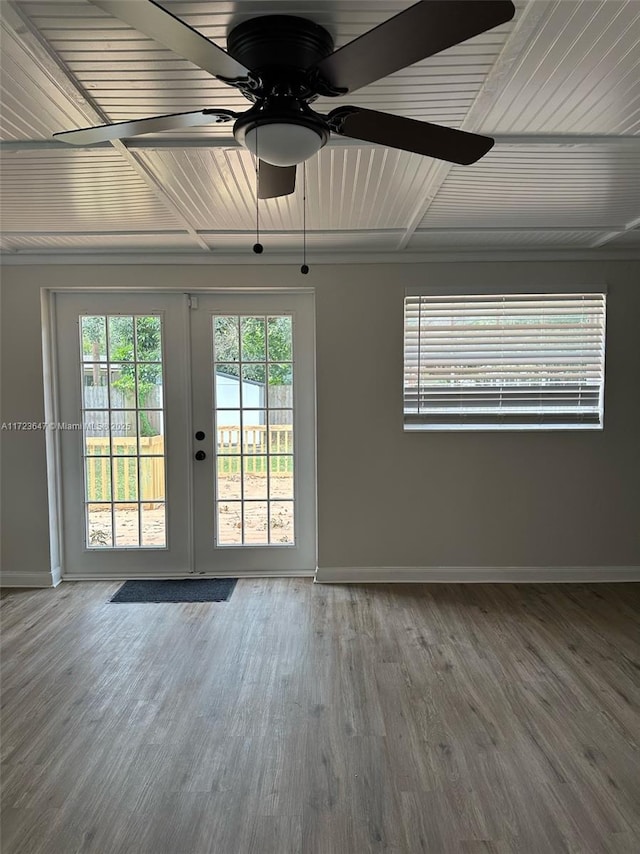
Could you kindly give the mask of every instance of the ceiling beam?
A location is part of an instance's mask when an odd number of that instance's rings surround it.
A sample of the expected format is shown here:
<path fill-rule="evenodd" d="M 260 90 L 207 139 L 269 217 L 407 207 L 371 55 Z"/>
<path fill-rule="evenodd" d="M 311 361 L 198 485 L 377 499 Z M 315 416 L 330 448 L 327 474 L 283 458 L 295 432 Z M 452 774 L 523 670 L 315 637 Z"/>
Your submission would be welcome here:
<path fill-rule="evenodd" d="M 603 224 L 592 226 L 566 224 L 562 226 L 553 225 L 519 226 L 502 225 L 498 226 L 428 227 L 417 229 L 414 233 L 418 235 L 449 234 L 465 234 L 484 233 L 488 234 L 495 233 L 542 233 L 547 232 L 560 233 L 569 232 L 567 233 L 583 232 L 590 233 L 606 231 L 617 228 L 614 224 Z"/>
<path fill-rule="evenodd" d="M 168 229 L 156 231 L 142 230 L 138 231 L 129 229 L 116 231 L 98 231 L 94 230 L 80 231 L 5 231 L 3 237 L 10 240 L 24 238 L 95 237 L 143 237 L 156 236 L 161 238 L 184 235 L 184 231 L 173 229 Z M 401 234 L 403 230 L 398 228 L 387 229 L 324 229 L 306 230 L 307 237 L 367 236 L 374 239 L 385 236 Z M 197 232 L 201 236 L 220 240 L 236 237 L 245 238 L 254 234 L 253 230 L 249 229 L 241 230 L 213 230 L 202 229 Z M 283 229 L 268 230 L 261 228 L 261 234 L 272 236 L 297 236 L 302 234 L 302 229 L 281 230 Z"/>
<path fill-rule="evenodd" d="M 608 149 L 635 151 L 640 152 L 640 136 L 618 135 L 560 134 L 488 134 L 493 136 L 498 146 L 528 147 L 535 146 L 557 148 L 583 148 L 604 147 Z M 120 143 L 130 152 L 175 149 L 235 149 L 240 147 L 233 137 L 222 136 L 208 137 L 194 134 L 190 137 L 133 138 Z M 55 140 L 38 139 L 34 140 L 0 141 L 0 153 L 13 153 L 63 151 L 80 151 L 113 147 L 112 142 L 107 142 L 84 146 L 72 145 Z M 332 137 L 326 145 L 332 148 L 357 147 L 381 147 L 367 141 L 337 137 Z"/>
<path fill-rule="evenodd" d="M 529 0 L 528 4 L 520 13 L 497 58 L 482 84 L 474 101 L 460 126 L 460 130 L 479 131 L 483 121 L 491 108 L 499 97 L 505 81 L 513 71 L 513 67 L 520 57 L 527 42 L 538 27 L 549 5 L 549 0 Z M 430 169 L 424 193 L 409 219 L 405 232 L 397 247 L 400 251 L 405 250 L 413 235 L 419 226 L 439 192 L 454 164 L 435 161 Z"/>
<path fill-rule="evenodd" d="M 46 265 L 57 264 L 88 265 L 104 264 L 113 265 L 175 265 L 180 268 L 188 264 L 201 265 L 282 265 L 290 269 L 298 266 L 299 258 L 281 250 L 256 255 L 247 248 L 243 251 L 220 251 L 152 252 L 148 251 L 116 252 L 95 251 L 77 252 L 43 250 L 39 251 L 0 252 L 3 265 Z M 351 264 L 371 265 L 383 263 L 391 265 L 406 263 L 493 263 L 497 260 L 495 250 L 471 250 L 406 252 L 389 251 L 373 252 L 369 249 L 338 251 L 332 248 L 324 251 L 314 250 L 309 284 L 313 283 L 313 268 L 322 265 Z M 590 249 L 530 250 L 510 250 L 501 252 L 498 260 L 505 262 L 578 261 L 640 261 L 640 249 L 629 247 L 616 249 L 594 250 Z"/>
<path fill-rule="evenodd" d="M 538 233 L 543 232 L 564 233 L 587 232 L 585 233 L 602 232 L 599 239 L 609 232 L 616 234 L 624 233 L 628 229 L 613 225 L 587 226 L 568 226 L 525 226 L 443 227 L 419 229 L 414 233 L 420 235 L 494 233 Z M 158 236 L 165 237 L 185 235 L 185 231 L 177 229 L 147 230 L 94 230 L 81 231 L 17 231 L 5 231 L 3 237 L 7 239 L 74 237 L 120 237 L 124 236 L 139 237 Z M 356 236 L 369 235 L 375 237 L 404 234 L 404 229 L 400 228 L 376 229 L 307 229 L 307 236 Z M 198 229 L 198 235 L 220 239 L 227 237 L 253 235 L 253 229 L 220 230 L 208 229 Z M 302 229 L 280 230 L 260 230 L 264 233 L 272 236 L 287 235 L 299 235 Z"/>
<path fill-rule="evenodd" d="M 610 231 L 600 235 L 594 241 L 589 244 L 591 248 L 599 248 L 610 242 L 625 232 L 620 230 L 616 230 L 614 231 Z"/>
<path fill-rule="evenodd" d="M 16 4 L 13 0 L 2 3 L 2 17 L 11 30 L 16 39 L 20 41 L 40 68 L 69 99 L 77 110 L 92 124 L 108 123 L 109 119 L 90 95 L 79 83 L 60 57 L 40 33 L 29 18 Z M 162 186 L 144 163 L 120 141 L 114 140 L 110 144 L 142 179 L 163 205 L 169 209 L 200 249 L 208 250 L 208 246 L 185 216 L 181 209 L 167 194 Z"/>
<path fill-rule="evenodd" d="M 640 227 L 640 217 L 637 217 L 625 224 L 625 226 L 616 230 L 608 231 L 597 238 L 590 245 L 591 248 L 599 248 L 607 244 L 621 236 L 636 230 Z"/>

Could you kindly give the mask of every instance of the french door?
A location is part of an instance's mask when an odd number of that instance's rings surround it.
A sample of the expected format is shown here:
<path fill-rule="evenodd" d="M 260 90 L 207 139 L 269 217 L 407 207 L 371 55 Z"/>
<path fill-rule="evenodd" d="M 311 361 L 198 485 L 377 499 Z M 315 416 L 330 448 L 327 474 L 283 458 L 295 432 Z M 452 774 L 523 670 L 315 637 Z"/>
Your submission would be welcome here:
<path fill-rule="evenodd" d="M 60 450 L 63 569 L 64 578 L 183 577 L 189 575 L 310 574 L 316 566 L 314 335 L 313 300 L 311 293 L 80 293 L 63 292 L 55 295 Z"/>

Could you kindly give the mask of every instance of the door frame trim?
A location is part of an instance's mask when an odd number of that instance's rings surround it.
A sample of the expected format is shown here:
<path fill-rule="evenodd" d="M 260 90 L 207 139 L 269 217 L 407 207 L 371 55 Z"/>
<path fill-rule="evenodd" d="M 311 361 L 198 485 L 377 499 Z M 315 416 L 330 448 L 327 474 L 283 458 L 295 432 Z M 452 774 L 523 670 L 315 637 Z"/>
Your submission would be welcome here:
<path fill-rule="evenodd" d="M 64 563 L 64 548 L 62 502 L 62 455 L 59 430 L 45 430 L 45 447 L 48 502 L 48 522 L 49 526 L 51 586 L 56 587 L 62 579 Z M 57 351 L 55 290 L 41 287 L 40 297 L 42 328 L 43 382 L 44 390 L 44 409 L 45 423 L 55 423 L 59 421 L 59 377 Z"/>
<path fill-rule="evenodd" d="M 59 422 L 60 393 L 56 329 L 56 294 L 179 294 L 183 296 L 185 309 L 183 315 L 190 344 L 189 295 L 194 293 L 217 295 L 248 294 L 264 295 L 307 294 L 315 296 L 315 287 L 246 287 L 236 285 L 225 287 L 192 287 L 186 288 L 128 287 L 41 287 L 40 292 L 45 423 Z M 63 580 L 96 581 L 95 575 L 65 573 L 62 486 L 63 473 L 60 434 L 58 430 L 45 430 L 45 442 L 50 550 L 50 567 L 46 576 L 54 588 Z M 232 573 L 219 572 L 213 573 L 197 572 L 195 566 L 194 530 L 192 524 L 189 536 L 190 567 L 183 573 L 150 572 L 124 575 L 116 572 L 100 581 L 154 578 L 259 577 L 314 577 L 317 567 L 313 570 L 283 570 L 278 572 L 245 570 Z M 316 352 L 314 335 L 313 354 L 314 416 L 314 480 L 316 516 L 315 535 L 316 565 L 318 552 L 317 502 L 317 483 Z M 193 474 L 190 469 L 188 476 L 189 486 L 189 515 L 193 520 Z M 191 367 L 191 348 L 189 346 L 185 364 L 188 375 Z M 187 421 L 192 428 L 192 410 L 188 406 Z"/>

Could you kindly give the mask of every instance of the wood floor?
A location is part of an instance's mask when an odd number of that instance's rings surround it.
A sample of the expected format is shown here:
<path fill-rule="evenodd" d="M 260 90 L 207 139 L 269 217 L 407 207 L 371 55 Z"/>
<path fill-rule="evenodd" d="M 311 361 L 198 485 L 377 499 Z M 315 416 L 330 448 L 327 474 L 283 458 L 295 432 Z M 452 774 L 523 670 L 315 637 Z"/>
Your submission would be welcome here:
<path fill-rule="evenodd" d="M 640 585 L 475 585 L 319 586 L 303 580 L 240 580 L 228 604 L 108 604 L 117 583 L 64 583 L 55 590 L 9 592 L 2 600 L 3 684 L 2 853 L 9 854 L 363 854 L 370 852 L 450 854 L 571 852 L 577 854 L 636 854 L 640 849 Z"/>

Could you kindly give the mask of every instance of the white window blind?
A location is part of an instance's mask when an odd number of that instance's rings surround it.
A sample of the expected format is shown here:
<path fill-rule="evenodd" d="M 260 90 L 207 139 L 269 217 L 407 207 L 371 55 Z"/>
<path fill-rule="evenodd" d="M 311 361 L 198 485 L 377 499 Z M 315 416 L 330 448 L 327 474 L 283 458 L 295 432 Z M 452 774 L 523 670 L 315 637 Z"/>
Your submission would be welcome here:
<path fill-rule="evenodd" d="M 405 298 L 404 341 L 404 430 L 593 429 L 602 428 L 603 410 L 606 295 L 597 293 L 454 296 L 409 296 Z"/>

